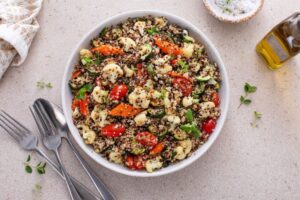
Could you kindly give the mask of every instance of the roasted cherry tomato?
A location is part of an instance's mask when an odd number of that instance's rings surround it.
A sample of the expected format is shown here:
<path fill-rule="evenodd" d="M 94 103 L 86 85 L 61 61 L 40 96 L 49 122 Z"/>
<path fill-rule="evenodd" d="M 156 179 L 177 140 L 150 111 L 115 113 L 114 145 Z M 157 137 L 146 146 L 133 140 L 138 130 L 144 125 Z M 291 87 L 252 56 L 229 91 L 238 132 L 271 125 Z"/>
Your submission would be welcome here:
<path fill-rule="evenodd" d="M 81 75 L 82 71 L 81 73 L 81 70 L 79 70 L 75 71 L 72 75 L 72 79 L 74 79 Z"/>
<path fill-rule="evenodd" d="M 136 135 L 136 139 L 138 142 L 144 146 L 150 147 L 154 147 L 158 142 L 158 138 L 153 134 L 149 132 L 141 132 Z"/>
<path fill-rule="evenodd" d="M 112 124 L 108 125 L 102 128 L 101 132 L 102 134 L 103 135 L 107 137 L 111 137 L 112 138 L 121 136 L 125 131 L 126 130 L 124 125 L 120 124 Z"/>
<path fill-rule="evenodd" d="M 180 55 L 182 54 L 182 50 L 176 45 L 177 44 L 171 43 L 167 41 L 162 40 L 161 38 L 155 37 L 154 40 L 156 45 L 160 48 L 163 53 L 171 55 Z"/>
<path fill-rule="evenodd" d="M 219 96 L 218 93 L 213 93 L 212 96 L 212 100 L 216 107 L 219 106 L 220 102 Z"/>
<path fill-rule="evenodd" d="M 176 65 L 178 63 L 178 59 L 174 59 L 170 61 L 171 66 L 172 65 Z"/>
<path fill-rule="evenodd" d="M 143 66 L 143 64 L 139 63 L 136 65 L 137 69 L 137 75 L 136 73 L 137 83 L 140 85 L 144 85 L 146 82 L 148 77 L 148 73 L 146 67 Z"/>
<path fill-rule="evenodd" d="M 83 99 L 73 99 L 72 106 L 71 105 L 72 110 L 75 110 L 76 107 L 79 107 L 80 112 L 83 116 L 87 116 L 89 111 L 88 108 L 88 103 L 89 97 L 86 93 L 85 95 L 85 98 Z"/>
<path fill-rule="evenodd" d="M 136 170 L 140 170 L 144 168 L 145 166 L 145 164 L 142 158 L 142 156 L 135 156 L 127 155 L 125 160 L 125 164 L 129 169 Z"/>
<path fill-rule="evenodd" d="M 174 86 L 180 88 L 180 89 L 182 92 L 184 96 L 188 96 L 192 93 L 193 89 L 192 83 L 191 81 L 187 79 L 182 77 L 177 77 L 179 78 L 174 78 L 173 81 Z"/>
<path fill-rule="evenodd" d="M 149 154 L 152 155 L 158 154 L 162 152 L 164 147 L 164 143 L 162 142 L 160 143 L 159 143 L 151 150 Z"/>
<path fill-rule="evenodd" d="M 110 99 L 115 100 L 119 100 L 123 98 L 125 95 L 126 97 L 126 95 L 128 91 L 128 86 L 127 86 L 123 84 L 119 85 L 116 85 L 115 88 L 114 86 L 109 95 Z"/>
<path fill-rule="evenodd" d="M 101 45 L 101 46 L 91 49 L 92 52 L 98 52 L 104 55 L 120 55 L 124 54 L 124 51 L 118 47 L 116 47 L 109 45 Z"/>
<path fill-rule="evenodd" d="M 202 126 L 202 130 L 208 134 L 211 134 L 215 128 L 216 126 L 216 120 L 214 119 L 207 119 L 207 120 L 203 122 Z"/>

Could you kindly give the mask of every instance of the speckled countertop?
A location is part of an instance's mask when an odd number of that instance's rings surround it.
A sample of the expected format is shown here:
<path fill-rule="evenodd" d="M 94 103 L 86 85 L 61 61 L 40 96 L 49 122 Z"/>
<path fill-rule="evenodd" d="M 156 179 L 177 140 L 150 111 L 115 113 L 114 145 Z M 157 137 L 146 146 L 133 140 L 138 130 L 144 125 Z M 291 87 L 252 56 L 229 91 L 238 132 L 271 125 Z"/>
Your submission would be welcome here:
<path fill-rule="evenodd" d="M 217 47 L 226 65 L 229 74 L 231 90 L 231 98 L 229 114 L 221 135 L 209 151 L 200 159 L 188 167 L 176 173 L 156 178 L 136 178 L 124 176 L 103 168 L 87 158 L 90 164 L 113 191 L 119 199 L 125 200 L 144 199 L 171 199 L 205 199 L 214 200 L 218 199 L 295 200 L 300 199 L 300 102 L 300 56 L 293 59 L 283 68 L 275 72 L 269 71 L 254 51 L 255 45 L 274 25 L 294 12 L 300 9 L 300 4 L 293 0 L 282 1 L 278 0 L 266 1 L 262 11 L 253 19 L 247 23 L 235 25 L 225 24 L 216 20 L 206 12 L 201 0 L 180 1 L 176 0 L 115 0 L 111 1 L 99 0 L 45 0 L 43 8 L 38 19 L 41 26 L 40 30 L 32 45 L 28 58 L 22 66 L 17 68 L 10 68 L 0 82 L 0 108 L 14 115 L 31 129 L 37 130 L 27 107 L 38 97 L 44 97 L 60 105 L 60 84 L 67 59 L 78 41 L 84 34 L 102 20 L 124 11 L 139 9 L 158 9 L 179 15 L 193 23 L 207 35 Z M 30 175 L 25 173 L 23 163 L 29 153 L 22 150 L 6 135 L 0 130 L 0 200 L 22 200 L 41 199 L 45 200 L 68 199 L 68 194 L 64 183 L 60 178 L 51 168 L 47 167 L 45 175 L 41 176 L 34 173 Z M 84 182 L 88 186 L 92 185 L 67 146 L 63 145 L 63 159 L 70 173 Z M 239 98 L 243 91 L 243 85 L 246 81 L 258 86 L 258 91 L 252 95 L 253 102 L 249 107 L 243 106 L 238 110 Z M 253 110 L 259 111 L 264 114 L 258 128 L 253 128 L 250 124 L 253 119 Z M 54 87 L 49 90 L 40 90 L 35 86 L 38 80 L 52 81 Z M 42 184 L 42 189 L 39 193 L 33 189 L 36 183 Z M 41 160 L 36 154 L 32 154 L 33 164 Z"/>

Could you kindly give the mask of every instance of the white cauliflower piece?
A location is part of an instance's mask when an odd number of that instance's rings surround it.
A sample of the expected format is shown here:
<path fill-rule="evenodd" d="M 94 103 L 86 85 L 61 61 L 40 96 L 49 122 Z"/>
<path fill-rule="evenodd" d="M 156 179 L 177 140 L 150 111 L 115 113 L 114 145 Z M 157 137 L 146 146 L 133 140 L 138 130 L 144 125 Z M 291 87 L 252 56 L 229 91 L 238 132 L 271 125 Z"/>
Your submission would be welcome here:
<path fill-rule="evenodd" d="M 143 112 L 139 114 L 134 118 L 134 120 L 137 126 L 142 126 L 146 123 L 148 119 L 146 115 L 146 112 Z"/>
<path fill-rule="evenodd" d="M 167 55 L 163 56 L 165 57 L 159 58 L 153 61 L 155 62 L 152 62 L 156 65 L 162 65 L 166 63 L 167 61 L 171 59 L 171 56 Z"/>
<path fill-rule="evenodd" d="M 161 161 L 161 157 L 159 156 L 153 159 L 147 160 L 145 164 L 145 167 L 148 173 L 149 171 L 150 173 L 156 170 L 156 169 L 160 169 L 161 168 L 163 163 Z"/>
<path fill-rule="evenodd" d="M 144 29 L 146 25 L 146 22 L 144 21 L 137 21 L 134 25 L 134 30 L 138 30 L 141 35 L 144 35 Z"/>
<path fill-rule="evenodd" d="M 155 17 L 154 21 L 155 19 L 155 24 L 157 27 L 161 29 L 162 28 L 166 26 L 167 24 L 167 20 L 163 17 Z"/>
<path fill-rule="evenodd" d="M 80 58 L 87 57 L 92 57 L 92 55 L 93 55 L 91 51 L 87 49 L 81 49 L 80 52 Z"/>
<path fill-rule="evenodd" d="M 93 99 L 98 103 L 102 104 L 105 103 L 108 95 L 108 91 L 103 90 L 98 86 L 96 86 L 93 90 L 92 95 Z"/>
<path fill-rule="evenodd" d="M 184 43 L 184 47 L 182 49 L 183 55 L 188 58 L 192 57 L 194 50 L 194 44 L 188 43 Z"/>
<path fill-rule="evenodd" d="M 124 69 L 126 78 L 127 77 L 132 77 L 134 74 L 134 70 L 130 69 L 129 67 L 125 66 Z"/>
<path fill-rule="evenodd" d="M 98 126 L 103 127 L 108 124 L 110 123 L 106 120 L 107 116 L 107 110 L 102 110 L 99 105 L 96 105 L 93 110 L 91 114 L 91 117 L 92 119 Z"/>
<path fill-rule="evenodd" d="M 174 158 L 178 160 L 182 160 L 186 157 L 186 153 L 185 155 L 183 147 L 179 146 L 178 146 L 174 149 L 176 153 L 176 154 Z"/>
<path fill-rule="evenodd" d="M 117 164 L 121 164 L 122 162 L 122 156 L 120 152 L 113 151 L 109 153 L 109 157 L 108 155 L 110 161 L 116 163 Z"/>
<path fill-rule="evenodd" d="M 78 130 L 79 130 L 82 135 L 82 139 L 83 138 L 85 143 L 88 144 L 93 144 L 94 140 L 95 142 L 96 137 L 96 133 L 87 126 L 85 125 L 77 125 Z"/>
<path fill-rule="evenodd" d="M 129 99 L 129 103 L 133 105 L 136 108 L 148 108 L 150 101 L 148 93 L 141 87 L 136 87 L 133 92 L 129 94 L 128 99 Z"/>
<path fill-rule="evenodd" d="M 112 83 L 115 83 L 119 77 L 122 77 L 124 73 L 120 66 L 114 63 L 109 63 L 111 64 L 108 64 L 103 68 L 102 73 L 103 78 L 106 79 Z"/>
<path fill-rule="evenodd" d="M 135 41 L 128 37 L 120 37 L 119 39 L 120 43 L 124 46 L 124 51 L 127 51 L 125 52 L 129 51 L 129 49 L 137 47 L 136 46 L 136 45 Z"/>
<path fill-rule="evenodd" d="M 193 98 L 190 96 L 186 97 L 184 97 L 182 101 L 182 105 L 185 107 L 188 107 L 192 105 L 193 103 Z"/>
<path fill-rule="evenodd" d="M 165 65 L 157 66 L 156 68 L 156 72 L 162 74 L 166 74 L 171 71 L 172 71 L 172 66 L 168 64 L 163 64 Z"/>

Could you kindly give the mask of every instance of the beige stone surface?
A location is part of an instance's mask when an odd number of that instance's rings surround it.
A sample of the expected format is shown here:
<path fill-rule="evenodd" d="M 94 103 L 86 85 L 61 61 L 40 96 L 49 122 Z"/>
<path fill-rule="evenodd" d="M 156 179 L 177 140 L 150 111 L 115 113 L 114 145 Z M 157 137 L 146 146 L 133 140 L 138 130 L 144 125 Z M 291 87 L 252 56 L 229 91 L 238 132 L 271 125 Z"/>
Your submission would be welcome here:
<path fill-rule="evenodd" d="M 173 13 L 190 21 L 205 33 L 217 47 L 226 65 L 229 74 L 231 91 L 231 98 L 229 114 L 221 135 L 209 151 L 200 159 L 188 167 L 176 173 L 156 178 L 137 178 L 124 176 L 103 168 L 87 157 L 88 161 L 119 199 L 129 200 L 142 199 L 148 200 L 157 199 L 173 200 L 178 199 L 204 199 L 215 200 L 220 199 L 233 200 L 237 199 L 250 200 L 254 199 L 259 200 L 271 199 L 275 200 L 295 200 L 300 199 L 300 127 L 299 119 L 300 107 L 299 103 L 300 93 L 300 56 L 293 59 L 283 68 L 275 72 L 270 71 L 256 54 L 254 50 L 256 43 L 277 23 L 291 14 L 300 10 L 300 2 L 293 0 L 274 0 L 266 1 L 262 11 L 253 19 L 247 23 L 234 25 L 219 22 L 207 13 L 201 0 L 113 0 L 109 1 L 101 0 L 45 0 L 43 8 L 38 19 L 41 27 L 34 41 L 27 60 L 22 66 L 15 68 L 10 68 L 0 82 L 0 107 L 15 116 L 30 128 L 36 131 L 36 128 L 28 108 L 37 97 L 43 97 L 60 104 L 61 100 L 60 89 L 61 81 L 66 62 L 72 50 L 78 41 L 85 33 L 103 20 L 111 16 L 124 11 L 139 9 L 157 9 Z M 68 193 L 64 183 L 49 166 L 45 175 L 29 174 L 25 173 L 23 163 L 29 153 L 22 150 L 1 130 L 0 135 L 0 200 L 26 200 L 37 199 L 48 200 L 69 199 Z M 67 146 L 63 144 L 62 152 L 64 161 L 70 173 L 82 180 L 87 186 L 92 187 L 89 180 Z M 258 91 L 251 96 L 253 102 L 249 107 L 243 106 L 238 110 L 239 98 L 243 91 L 243 86 L 246 81 L 258 86 Z M 264 114 L 258 128 L 250 127 L 254 109 Z M 53 82 L 53 89 L 38 90 L 35 83 L 40 80 Z M 41 192 L 33 191 L 35 183 L 39 183 L 43 186 Z M 32 154 L 33 164 L 41 160 L 36 154 Z"/>

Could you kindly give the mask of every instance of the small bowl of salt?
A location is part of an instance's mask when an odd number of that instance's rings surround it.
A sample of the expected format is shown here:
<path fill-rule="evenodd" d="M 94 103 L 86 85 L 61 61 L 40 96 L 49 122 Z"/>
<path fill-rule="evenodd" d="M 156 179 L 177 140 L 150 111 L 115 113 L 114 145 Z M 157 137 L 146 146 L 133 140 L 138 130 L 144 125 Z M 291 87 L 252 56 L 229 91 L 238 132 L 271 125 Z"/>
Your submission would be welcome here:
<path fill-rule="evenodd" d="M 238 23 L 247 21 L 254 17 L 261 9 L 263 5 L 264 1 L 265 0 L 203 0 L 203 2 L 205 6 L 208 10 L 210 14 L 211 14 L 218 19 L 222 21 L 233 23 Z"/>

